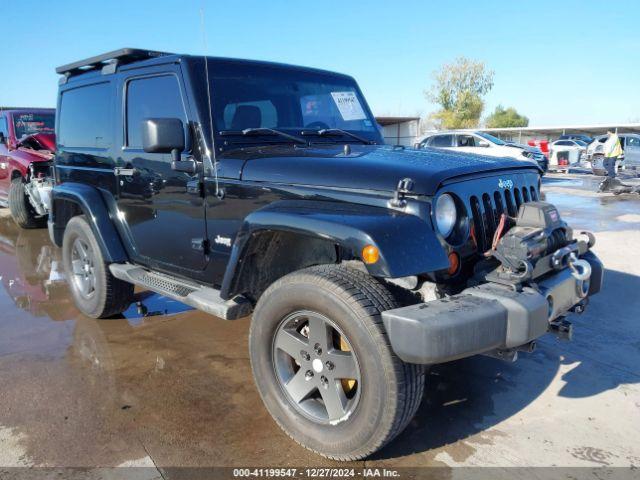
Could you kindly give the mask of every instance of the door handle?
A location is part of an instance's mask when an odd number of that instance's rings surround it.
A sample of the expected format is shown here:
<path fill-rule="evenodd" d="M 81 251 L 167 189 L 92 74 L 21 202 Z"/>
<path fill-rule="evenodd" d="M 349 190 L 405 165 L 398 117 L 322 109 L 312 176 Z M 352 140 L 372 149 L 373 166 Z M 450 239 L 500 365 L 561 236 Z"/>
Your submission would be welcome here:
<path fill-rule="evenodd" d="M 115 167 L 114 170 L 114 175 L 117 176 L 132 176 L 137 172 L 136 168 L 131 168 Z"/>

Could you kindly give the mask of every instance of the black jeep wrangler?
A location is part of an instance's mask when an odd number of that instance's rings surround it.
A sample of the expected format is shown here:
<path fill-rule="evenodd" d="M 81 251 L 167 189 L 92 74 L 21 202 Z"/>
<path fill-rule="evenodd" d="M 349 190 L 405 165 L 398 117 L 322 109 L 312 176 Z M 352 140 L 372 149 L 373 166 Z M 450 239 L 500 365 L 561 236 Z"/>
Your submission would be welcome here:
<path fill-rule="evenodd" d="M 132 302 L 134 283 L 230 321 L 253 313 L 249 335 L 250 357 L 257 387 L 270 414 L 293 439 L 319 454 L 338 460 L 360 459 L 381 448 L 405 428 L 421 402 L 426 366 L 482 353 L 513 360 L 518 350 L 531 351 L 537 338 L 549 331 L 567 337 L 571 330 L 566 313 L 585 309 L 589 296 L 601 290 L 603 266 L 590 249 L 595 239 L 588 233 L 575 236 L 553 206 L 540 201 L 540 173 L 534 163 L 428 149 L 416 150 L 384 145 L 376 122 L 353 77 L 319 70 L 262 62 L 124 49 L 60 67 L 55 174 L 49 229 L 53 242 L 62 247 L 63 261 L 75 302 L 83 313 L 96 319 L 118 315 Z"/>

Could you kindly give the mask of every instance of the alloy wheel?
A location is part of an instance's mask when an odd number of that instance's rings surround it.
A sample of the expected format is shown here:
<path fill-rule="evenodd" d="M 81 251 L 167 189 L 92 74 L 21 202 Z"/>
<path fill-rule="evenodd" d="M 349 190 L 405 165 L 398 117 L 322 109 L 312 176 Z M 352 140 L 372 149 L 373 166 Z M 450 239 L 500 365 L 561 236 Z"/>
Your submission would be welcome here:
<path fill-rule="evenodd" d="M 73 282 L 78 292 L 85 298 L 91 297 L 96 292 L 96 282 L 94 260 L 94 255 L 92 249 L 86 241 L 80 238 L 76 238 L 73 243 L 71 251 L 71 264 L 73 276 Z"/>
<path fill-rule="evenodd" d="M 347 419 L 356 409 L 360 395 L 361 373 L 357 358 L 348 339 L 333 321 L 318 313 L 309 311 L 298 311 L 287 316 L 277 328 L 272 347 L 272 359 L 277 379 L 288 401 L 302 414 L 315 422 L 335 424 Z"/>

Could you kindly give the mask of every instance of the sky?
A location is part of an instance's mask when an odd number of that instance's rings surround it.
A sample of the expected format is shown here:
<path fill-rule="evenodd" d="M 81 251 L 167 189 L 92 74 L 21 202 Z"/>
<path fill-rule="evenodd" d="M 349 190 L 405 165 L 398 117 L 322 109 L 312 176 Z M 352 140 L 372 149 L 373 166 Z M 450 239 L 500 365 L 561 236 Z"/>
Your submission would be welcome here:
<path fill-rule="evenodd" d="M 493 90 L 486 96 L 485 116 L 498 105 L 513 107 L 530 118 L 530 126 L 640 122 L 640 0 L 598 1 L 449 1 L 317 0 L 312 2 L 275 0 L 254 1 L 184 0 L 55 0 L 0 0 L 2 43 L 0 69 L 0 106 L 55 106 L 58 80 L 54 67 L 122 47 L 144 48 L 163 51 L 257 59 L 316 67 L 350 74 L 357 80 L 375 115 L 427 115 L 437 109 L 423 95 L 432 83 L 432 71 L 462 55 L 485 63 L 495 74 Z"/>

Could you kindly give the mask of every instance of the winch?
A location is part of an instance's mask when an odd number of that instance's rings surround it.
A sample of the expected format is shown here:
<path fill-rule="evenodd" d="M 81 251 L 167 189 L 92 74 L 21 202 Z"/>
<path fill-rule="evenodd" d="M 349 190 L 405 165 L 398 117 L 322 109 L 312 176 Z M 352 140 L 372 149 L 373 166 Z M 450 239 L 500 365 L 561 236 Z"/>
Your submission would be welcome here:
<path fill-rule="evenodd" d="M 508 284 L 521 283 L 539 277 L 552 270 L 559 270 L 569 267 L 576 278 L 582 280 L 589 278 L 590 272 L 589 262 L 577 258 L 587 251 L 596 241 L 590 232 L 581 232 L 587 240 L 577 240 L 573 238 L 573 230 L 562 220 L 558 211 L 552 204 L 536 201 L 522 204 L 515 219 L 503 214 L 493 239 L 492 247 L 484 256 L 500 261 L 500 267 L 487 269 L 487 264 L 482 261 L 476 273 L 485 279 Z"/>

